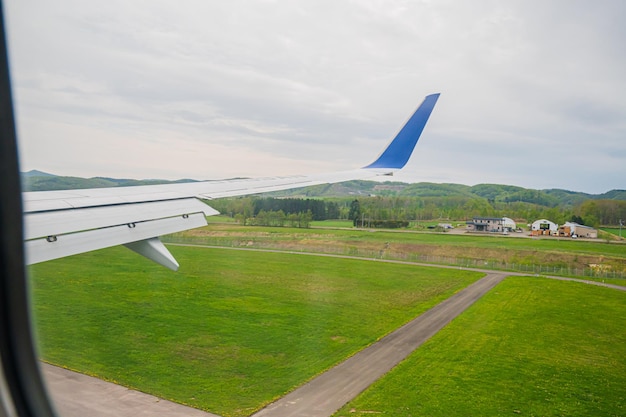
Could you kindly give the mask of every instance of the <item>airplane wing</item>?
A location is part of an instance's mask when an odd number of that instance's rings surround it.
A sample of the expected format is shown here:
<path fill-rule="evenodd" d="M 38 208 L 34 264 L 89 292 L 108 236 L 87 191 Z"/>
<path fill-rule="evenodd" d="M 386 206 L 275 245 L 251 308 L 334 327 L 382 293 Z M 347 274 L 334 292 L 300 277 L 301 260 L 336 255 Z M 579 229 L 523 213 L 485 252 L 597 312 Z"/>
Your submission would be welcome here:
<path fill-rule="evenodd" d="M 24 234 L 27 265 L 117 245 L 123 245 L 173 270 L 178 269 L 178 263 L 160 241 L 159 236 L 199 227 L 206 225 L 206 217 L 220 213 L 199 200 L 254 194 L 357 179 L 365 179 L 383 175 L 390 175 L 404 166 L 410 157 L 440 94 L 428 95 L 397 135 L 374 162 L 360 169 L 316 175 L 211 181 L 175 184 L 59 191 L 23 192 L 24 222 Z"/>

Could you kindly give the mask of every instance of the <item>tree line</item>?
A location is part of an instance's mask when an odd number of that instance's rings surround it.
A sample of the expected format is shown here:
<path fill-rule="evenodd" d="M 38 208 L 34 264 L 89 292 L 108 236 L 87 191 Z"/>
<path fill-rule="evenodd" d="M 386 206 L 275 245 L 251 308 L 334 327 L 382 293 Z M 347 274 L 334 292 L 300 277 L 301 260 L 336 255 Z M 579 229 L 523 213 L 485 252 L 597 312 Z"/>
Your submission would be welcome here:
<path fill-rule="evenodd" d="M 376 196 L 378 197 L 316 198 L 304 198 L 247 197 L 212 200 L 209 204 L 224 214 L 234 217 L 243 224 L 283 225 L 287 224 L 298 227 L 308 227 L 309 221 L 335 219 L 352 220 L 355 225 L 367 221 L 372 224 L 388 221 L 401 222 L 443 220 L 465 221 L 477 217 L 510 217 L 516 221 L 529 223 L 544 218 L 559 224 L 571 221 L 594 227 L 619 225 L 619 221 L 626 222 L 626 200 L 587 200 L 573 206 L 567 205 L 545 205 L 520 201 L 508 201 L 462 196 L 436 197 L 426 197 Z"/>

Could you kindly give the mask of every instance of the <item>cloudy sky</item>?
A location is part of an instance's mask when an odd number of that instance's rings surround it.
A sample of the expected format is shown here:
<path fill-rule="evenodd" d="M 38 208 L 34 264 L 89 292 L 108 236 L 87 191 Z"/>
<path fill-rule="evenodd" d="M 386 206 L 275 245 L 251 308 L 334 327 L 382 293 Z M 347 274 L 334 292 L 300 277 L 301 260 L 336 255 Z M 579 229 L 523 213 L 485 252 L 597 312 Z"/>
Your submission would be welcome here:
<path fill-rule="evenodd" d="M 5 7 L 20 143 L 22 171 L 37 169 L 60 175 L 176 179 L 181 178 L 212 179 L 232 177 L 300 174 L 356 168 L 372 162 L 428 93 L 442 93 L 410 163 L 396 178 L 401 181 L 473 184 L 498 183 L 539 189 L 558 188 L 595 193 L 626 188 L 626 12 L 625 1 L 534 0 L 490 1 L 415 0 L 229 1 L 183 0 L 84 1 L 6 0 Z"/>

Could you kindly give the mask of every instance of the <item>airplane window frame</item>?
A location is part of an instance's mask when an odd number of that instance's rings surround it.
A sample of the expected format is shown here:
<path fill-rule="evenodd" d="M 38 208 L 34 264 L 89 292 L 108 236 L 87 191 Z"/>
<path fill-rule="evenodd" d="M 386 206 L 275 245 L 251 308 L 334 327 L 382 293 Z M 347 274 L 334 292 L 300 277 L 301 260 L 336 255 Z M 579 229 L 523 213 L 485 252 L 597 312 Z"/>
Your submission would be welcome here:
<path fill-rule="evenodd" d="M 1 361 L 0 382 L 0 415 L 9 417 L 18 416 L 26 416 L 51 417 L 55 415 L 44 386 L 35 352 L 35 346 L 31 327 L 28 285 L 24 260 L 22 206 L 17 141 L 12 98 L 4 15 L 4 5 L 0 0 L 0 112 L 0 357 Z"/>

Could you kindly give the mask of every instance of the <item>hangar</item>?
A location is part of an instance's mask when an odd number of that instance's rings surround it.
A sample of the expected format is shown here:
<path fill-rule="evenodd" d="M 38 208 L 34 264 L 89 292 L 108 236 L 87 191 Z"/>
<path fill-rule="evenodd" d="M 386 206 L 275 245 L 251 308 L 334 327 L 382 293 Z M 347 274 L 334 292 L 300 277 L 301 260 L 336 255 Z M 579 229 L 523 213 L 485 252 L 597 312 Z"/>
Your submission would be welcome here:
<path fill-rule="evenodd" d="M 573 222 L 567 222 L 558 228 L 558 236 L 571 237 L 596 238 L 598 237 L 598 231 L 591 227 L 583 225 Z"/>
<path fill-rule="evenodd" d="M 558 235 L 558 225 L 546 219 L 540 219 L 532 223 L 531 228 L 531 236 L 552 235 Z"/>

